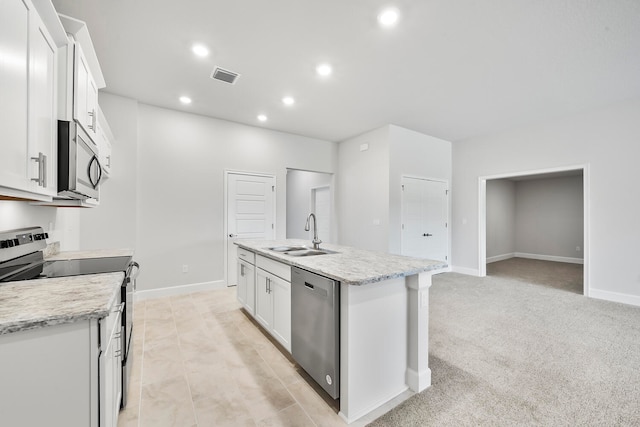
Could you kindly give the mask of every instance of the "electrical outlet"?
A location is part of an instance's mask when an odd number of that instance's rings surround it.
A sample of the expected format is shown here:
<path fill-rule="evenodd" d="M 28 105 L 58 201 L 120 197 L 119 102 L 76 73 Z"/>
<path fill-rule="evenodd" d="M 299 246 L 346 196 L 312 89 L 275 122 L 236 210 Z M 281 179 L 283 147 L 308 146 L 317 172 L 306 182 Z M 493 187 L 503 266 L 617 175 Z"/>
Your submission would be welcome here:
<path fill-rule="evenodd" d="M 182 272 L 184 273 L 188 273 L 189 268 L 187 264 L 184 264 L 182 267 Z"/>
<path fill-rule="evenodd" d="M 576 251 L 579 252 L 581 251 L 581 247 L 580 246 L 576 246 Z"/>

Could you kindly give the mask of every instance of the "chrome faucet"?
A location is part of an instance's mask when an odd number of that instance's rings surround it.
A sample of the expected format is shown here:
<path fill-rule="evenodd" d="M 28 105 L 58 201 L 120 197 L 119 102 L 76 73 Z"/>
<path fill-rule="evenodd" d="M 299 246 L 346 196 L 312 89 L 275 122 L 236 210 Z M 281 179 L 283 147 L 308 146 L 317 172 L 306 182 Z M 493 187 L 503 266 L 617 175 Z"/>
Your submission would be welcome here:
<path fill-rule="evenodd" d="M 313 217 L 314 227 L 314 237 L 312 241 L 314 250 L 315 249 L 320 249 L 320 244 L 323 242 L 318 238 L 317 229 L 317 221 L 316 217 L 314 213 L 310 213 L 307 219 L 305 227 L 305 231 L 309 231 L 310 229 L 310 221 L 311 217 Z"/>

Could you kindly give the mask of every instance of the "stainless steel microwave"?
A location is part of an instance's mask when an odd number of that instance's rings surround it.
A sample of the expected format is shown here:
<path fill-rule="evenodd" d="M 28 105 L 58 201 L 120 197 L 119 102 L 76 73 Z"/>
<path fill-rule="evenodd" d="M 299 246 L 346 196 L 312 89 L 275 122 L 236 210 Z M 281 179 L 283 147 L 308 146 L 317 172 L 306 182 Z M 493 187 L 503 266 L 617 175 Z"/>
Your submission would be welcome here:
<path fill-rule="evenodd" d="M 102 178 L 102 167 L 99 161 L 97 145 L 82 128 L 76 122 L 58 120 L 58 196 L 75 199 L 85 199 L 90 198 L 99 199 L 99 185 Z"/>

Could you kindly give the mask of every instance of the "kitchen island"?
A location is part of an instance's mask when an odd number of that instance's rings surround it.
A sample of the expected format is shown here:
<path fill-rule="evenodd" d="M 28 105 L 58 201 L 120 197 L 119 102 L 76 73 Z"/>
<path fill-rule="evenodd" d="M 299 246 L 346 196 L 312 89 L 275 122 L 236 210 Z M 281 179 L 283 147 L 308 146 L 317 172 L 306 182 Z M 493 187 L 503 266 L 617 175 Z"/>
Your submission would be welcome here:
<path fill-rule="evenodd" d="M 376 409 L 408 389 L 414 392 L 422 391 L 431 385 L 431 374 L 428 364 L 428 311 L 429 291 L 432 273 L 447 267 L 444 262 L 407 257 L 329 244 L 321 246 L 335 253 L 310 256 L 296 256 L 268 249 L 289 246 L 311 246 L 309 242 L 298 240 L 252 241 L 248 240 L 237 240 L 236 246 L 258 256 L 276 261 L 286 266 L 300 268 L 340 282 L 340 416 L 349 423 Z"/>

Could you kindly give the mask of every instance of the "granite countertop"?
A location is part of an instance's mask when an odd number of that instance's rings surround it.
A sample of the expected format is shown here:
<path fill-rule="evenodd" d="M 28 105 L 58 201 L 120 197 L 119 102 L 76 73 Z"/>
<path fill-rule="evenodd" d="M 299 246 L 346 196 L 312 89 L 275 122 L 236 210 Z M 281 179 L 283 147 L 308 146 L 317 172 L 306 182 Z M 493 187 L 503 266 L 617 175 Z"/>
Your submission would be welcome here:
<path fill-rule="evenodd" d="M 419 273 L 448 267 L 445 262 L 416 258 L 358 249 L 350 247 L 328 244 L 321 244 L 321 249 L 334 250 L 338 253 L 305 257 L 296 257 L 272 251 L 265 248 L 281 246 L 302 245 L 312 248 L 311 241 L 292 239 L 285 240 L 238 240 L 234 243 L 240 247 L 281 262 L 307 270 L 339 281 L 349 285 L 362 285 L 381 281 L 389 279 L 413 275 Z"/>
<path fill-rule="evenodd" d="M 95 250 L 67 251 L 54 253 L 50 254 L 45 257 L 46 261 L 61 260 L 81 259 L 94 258 L 105 258 L 112 257 L 133 256 L 135 250 L 131 249 L 99 249 Z"/>
<path fill-rule="evenodd" d="M 120 294 L 121 285 L 124 278 L 124 272 L 41 279 L 27 280 L 0 284 L 0 335 L 9 333 L 84 320 L 104 318 L 108 315 L 111 308 L 116 299 Z"/>

